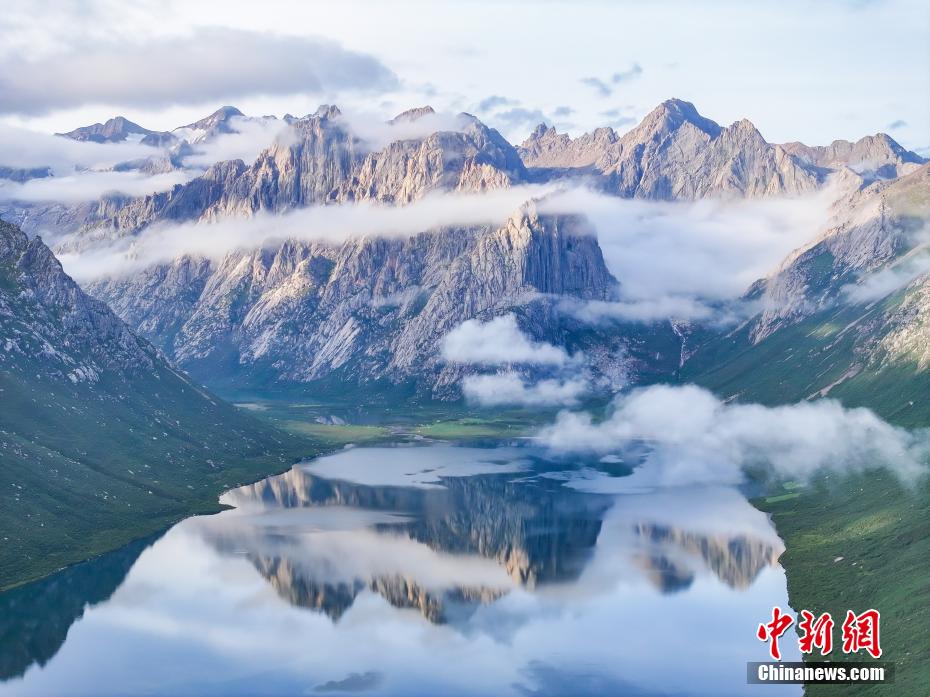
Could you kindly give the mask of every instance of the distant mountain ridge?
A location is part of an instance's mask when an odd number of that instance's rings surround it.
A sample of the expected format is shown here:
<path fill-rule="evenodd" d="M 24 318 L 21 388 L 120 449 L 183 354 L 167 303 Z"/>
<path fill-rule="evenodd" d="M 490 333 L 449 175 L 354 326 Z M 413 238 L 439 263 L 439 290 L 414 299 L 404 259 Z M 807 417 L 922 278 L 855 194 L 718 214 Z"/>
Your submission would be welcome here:
<path fill-rule="evenodd" d="M 355 385 L 381 380 L 399 384 L 413 382 L 434 396 L 454 396 L 464 368 L 444 365 L 438 356 L 441 337 L 460 322 L 515 312 L 531 337 L 591 353 L 594 375 L 616 385 L 618 380 L 674 373 L 682 358 L 683 327 L 670 323 L 585 328 L 556 308 L 563 299 L 609 300 L 616 290 L 594 237 L 561 231 L 557 246 L 548 248 L 555 219 L 519 213 L 501 228 L 425 231 L 406 240 L 351 239 L 341 245 L 288 242 L 275 249 L 232 253 L 219 261 L 185 258 L 144 271 L 132 278 L 101 279 L 88 288 L 111 305 L 127 322 L 204 380 L 262 379 L 266 385 L 301 385 L 338 378 Z M 768 144 L 747 120 L 725 128 L 704 117 L 688 102 L 669 99 L 623 137 L 606 128 L 574 140 L 542 127 L 519 149 L 472 116 L 461 115 L 458 129 L 409 135 L 374 149 L 357 136 L 336 106 L 324 106 L 309 116 L 290 120 L 290 135 L 269 146 L 251 165 L 238 160 L 216 164 L 203 175 L 166 193 L 140 198 L 100 212 L 71 243 L 75 249 L 114 237 L 132 236 L 156 221 L 211 221 L 290 211 L 301 207 L 367 201 L 404 206 L 432 192 L 481 192 L 536 181 L 584 176 L 614 195 L 656 199 L 692 199 L 713 196 L 759 197 L 797 195 L 821 188 L 831 161 L 811 150 L 805 162 L 781 146 Z M 571 270 L 568 284 L 548 276 L 566 255 L 585 262 Z M 422 107 L 399 114 L 393 123 L 410 125 L 435 116 L 432 108 Z M 837 148 L 833 158 L 877 152 L 876 147 Z M 883 141 L 887 157 L 915 159 Z M 520 268 L 544 270 L 542 277 L 520 278 Z M 847 170 L 853 188 L 866 185 L 861 175 Z"/>
<path fill-rule="evenodd" d="M 797 142 L 781 145 L 767 143 L 752 123 L 745 119 L 725 128 L 700 115 L 691 103 L 673 99 L 661 104 L 625 135 L 620 136 L 612 128 L 601 128 L 573 139 L 542 123 L 518 149 L 527 167 L 545 177 L 564 176 L 574 171 L 594 176 L 605 190 L 626 197 L 674 200 L 721 196 L 751 197 L 795 195 L 815 190 L 828 174 L 849 166 L 866 177 L 893 177 L 911 170 L 906 165 L 918 166 L 926 160 L 903 148 L 886 135 L 868 136 L 855 143 L 837 141 L 827 147 L 809 147 Z"/>

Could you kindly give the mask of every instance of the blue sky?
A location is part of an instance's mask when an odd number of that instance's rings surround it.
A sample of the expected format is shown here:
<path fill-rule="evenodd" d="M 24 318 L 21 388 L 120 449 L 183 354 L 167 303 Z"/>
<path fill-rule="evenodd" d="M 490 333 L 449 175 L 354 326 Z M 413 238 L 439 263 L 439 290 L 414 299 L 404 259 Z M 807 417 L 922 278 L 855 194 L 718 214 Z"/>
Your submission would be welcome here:
<path fill-rule="evenodd" d="M 198 118 L 226 102 L 252 114 L 308 113 L 326 101 L 384 118 L 410 106 L 428 103 L 440 110 L 473 112 L 518 142 L 542 119 L 574 133 L 609 124 L 624 132 L 659 102 L 673 96 L 693 101 L 703 114 L 724 124 L 748 117 L 771 142 L 799 140 L 817 145 L 885 130 L 907 147 L 920 150 L 930 147 L 930 4 L 917 0 L 839 0 L 819 2 L 706 2 L 490 1 L 322 2 L 115 2 L 111 0 L 13 1 L 0 22 L 0 77 L 0 106 L 0 121 L 48 131 L 65 130 L 121 113 L 151 128 L 169 128 Z"/>

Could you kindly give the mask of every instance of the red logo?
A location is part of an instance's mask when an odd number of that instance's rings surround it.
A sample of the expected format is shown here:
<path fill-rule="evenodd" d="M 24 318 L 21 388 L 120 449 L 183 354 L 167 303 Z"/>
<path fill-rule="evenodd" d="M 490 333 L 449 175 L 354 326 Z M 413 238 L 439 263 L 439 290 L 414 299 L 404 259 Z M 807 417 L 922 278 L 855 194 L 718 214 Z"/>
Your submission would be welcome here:
<path fill-rule="evenodd" d="M 879 635 L 880 612 L 870 609 L 856 615 L 852 610 L 848 610 L 842 626 L 842 653 L 850 654 L 865 650 L 875 659 L 882 656 Z M 800 619 L 797 625 L 799 633 L 799 649 L 801 653 L 812 654 L 815 648 L 824 656 L 830 654 L 833 649 L 833 631 L 835 624 L 830 613 L 824 613 L 818 617 L 808 610 L 801 610 L 799 614 Z M 773 607 L 771 622 L 758 625 L 757 637 L 760 641 L 770 642 L 769 651 L 773 660 L 781 660 L 781 654 L 778 643 L 779 638 L 794 624 L 794 618 L 782 612 L 779 607 Z"/>
<path fill-rule="evenodd" d="M 798 624 L 798 629 L 802 632 L 799 642 L 799 648 L 802 653 L 810 654 L 816 646 L 821 655 L 828 655 L 833 650 L 833 643 L 832 634 L 834 623 L 830 613 L 825 613 L 815 619 L 814 615 L 807 610 L 801 610 L 802 619 Z"/>
<path fill-rule="evenodd" d="M 790 616 L 782 613 L 779 607 L 774 607 L 771 622 L 764 624 L 760 624 L 757 631 L 757 637 L 763 642 L 767 641 L 771 642 L 769 649 L 771 655 L 774 660 L 780 660 L 781 656 L 778 644 L 778 640 L 793 623 L 794 619 Z"/>
<path fill-rule="evenodd" d="M 879 628 L 880 614 L 877 610 L 869 609 L 858 615 L 849 609 L 842 627 L 843 639 L 842 649 L 844 653 L 855 653 L 864 649 L 874 658 L 878 658 L 883 654 L 879 641 Z"/>

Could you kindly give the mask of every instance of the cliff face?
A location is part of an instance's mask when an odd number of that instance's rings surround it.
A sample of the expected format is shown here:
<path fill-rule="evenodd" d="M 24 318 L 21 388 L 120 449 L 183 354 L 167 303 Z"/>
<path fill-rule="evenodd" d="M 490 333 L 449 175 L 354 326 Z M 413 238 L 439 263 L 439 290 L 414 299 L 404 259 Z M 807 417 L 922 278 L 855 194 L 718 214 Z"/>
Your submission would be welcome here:
<path fill-rule="evenodd" d="M 764 309 L 752 324 L 751 337 L 754 342 L 761 341 L 782 326 L 799 321 L 835 304 L 844 304 L 864 295 L 855 288 L 869 279 L 870 275 L 906 262 L 905 255 L 920 254 L 925 242 L 922 232 L 930 213 L 930 165 L 922 165 L 908 175 L 890 182 L 877 182 L 850 194 L 834 205 L 834 217 L 826 231 L 807 245 L 791 254 L 770 277 L 757 284 L 753 292 L 759 294 Z M 876 301 L 899 288 L 892 284 L 885 293 L 872 294 L 871 300 Z"/>
<path fill-rule="evenodd" d="M 102 373 L 112 371 L 129 373 L 153 370 L 158 359 L 153 348 L 133 335 L 105 304 L 88 296 L 66 275 L 50 250 L 37 238 L 30 240 L 18 228 L 0 221 L 0 333 L 5 349 L 0 356 L 0 367 L 9 370 L 27 370 L 26 365 L 38 364 L 46 378 L 66 379 L 72 382 L 96 382 Z"/>
<path fill-rule="evenodd" d="M 322 379 L 336 371 L 358 382 L 384 377 L 397 382 L 423 379 L 430 388 L 451 384 L 460 369 L 443 363 L 439 351 L 443 335 L 468 318 L 489 318 L 515 310 L 523 319 L 524 328 L 537 339 L 561 341 L 559 319 L 552 309 L 560 298 L 609 299 L 617 284 L 606 268 L 595 237 L 580 218 L 539 216 L 531 204 L 514 214 L 503 227 L 438 229 L 403 238 L 362 237 L 338 245 L 289 241 L 274 249 L 232 253 L 218 262 L 185 258 L 124 279 L 109 279 L 92 284 L 89 289 L 183 366 L 192 369 L 221 365 L 233 372 L 272 374 L 272 380 L 299 383 Z"/>

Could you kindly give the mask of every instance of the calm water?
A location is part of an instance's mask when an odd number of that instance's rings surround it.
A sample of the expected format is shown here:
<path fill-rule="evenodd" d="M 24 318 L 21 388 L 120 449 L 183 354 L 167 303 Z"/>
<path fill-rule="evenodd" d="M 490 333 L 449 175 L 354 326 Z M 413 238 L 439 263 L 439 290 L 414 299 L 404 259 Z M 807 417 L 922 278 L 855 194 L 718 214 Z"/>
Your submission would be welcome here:
<path fill-rule="evenodd" d="M 354 693 L 378 695 L 759 695 L 801 694 L 794 686 L 745 686 L 746 661 L 767 659 L 767 648 L 754 637 L 755 629 L 776 604 L 787 607 L 784 573 L 776 561 L 783 547 L 769 522 L 735 488 L 650 486 L 640 470 L 628 477 L 617 464 L 552 461 L 530 447 L 419 446 L 348 449 L 223 496 L 235 510 L 185 520 L 157 539 L 144 541 L 0 598 L 0 695 L 301 695 Z M 796 660 L 790 640 L 781 647 L 787 660 Z"/>

